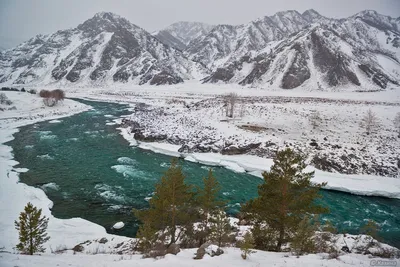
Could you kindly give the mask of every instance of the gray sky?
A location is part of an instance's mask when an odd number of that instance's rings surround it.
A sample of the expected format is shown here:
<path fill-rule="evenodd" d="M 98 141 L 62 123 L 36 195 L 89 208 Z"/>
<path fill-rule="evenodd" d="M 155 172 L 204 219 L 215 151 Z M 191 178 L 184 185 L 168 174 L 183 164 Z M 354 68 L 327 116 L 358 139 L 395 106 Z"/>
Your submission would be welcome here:
<path fill-rule="evenodd" d="M 322 15 L 329 17 L 340 18 L 347 17 L 366 9 L 373 9 L 382 14 L 396 17 L 400 17 L 400 0 L 140 0 L 70 0 L 66 1 L 56 0 L 0 0 L 0 46 L 13 46 L 38 34 L 49 34 L 61 29 L 66 29 L 75 27 L 98 12 L 103 11 L 110 11 L 125 17 L 133 23 L 151 32 L 165 27 L 177 21 L 198 21 L 213 24 L 242 24 L 266 15 L 272 15 L 277 12 L 292 9 L 302 12 L 312 7 Z"/>

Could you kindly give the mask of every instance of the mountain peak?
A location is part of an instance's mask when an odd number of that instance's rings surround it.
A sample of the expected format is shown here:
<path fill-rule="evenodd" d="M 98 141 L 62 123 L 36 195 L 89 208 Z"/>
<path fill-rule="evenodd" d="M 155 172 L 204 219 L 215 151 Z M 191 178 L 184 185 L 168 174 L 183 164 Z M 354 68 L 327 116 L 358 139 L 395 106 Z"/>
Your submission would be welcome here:
<path fill-rule="evenodd" d="M 126 19 L 114 13 L 110 12 L 100 12 L 95 14 L 92 18 L 88 19 L 77 27 L 78 29 L 90 34 L 97 34 L 101 32 L 114 32 L 119 29 L 123 28 L 130 29 L 137 27 L 131 23 Z"/>

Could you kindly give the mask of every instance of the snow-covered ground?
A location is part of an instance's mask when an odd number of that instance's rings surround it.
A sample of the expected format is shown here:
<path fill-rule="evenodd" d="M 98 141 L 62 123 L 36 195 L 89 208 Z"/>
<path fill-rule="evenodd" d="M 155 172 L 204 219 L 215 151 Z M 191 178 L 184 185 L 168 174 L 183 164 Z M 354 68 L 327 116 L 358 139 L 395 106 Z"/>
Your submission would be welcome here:
<path fill-rule="evenodd" d="M 66 100 L 55 107 L 44 107 L 41 101 L 37 96 L 26 93 L 5 92 L 8 98 L 13 101 L 14 109 L 0 112 L 0 250 L 0 267 L 19 266 L 152 266 L 275 266 L 369 266 L 372 259 L 368 255 L 347 254 L 331 260 L 325 259 L 323 254 L 303 256 L 299 258 L 283 253 L 278 253 L 258 251 L 245 261 L 240 258 L 240 250 L 233 248 L 225 248 L 225 253 L 221 256 L 212 258 L 207 256 L 202 260 L 192 260 L 195 249 L 182 250 L 177 256 L 168 255 L 163 259 L 141 259 L 141 255 L 116 255 L 115 253 L 123 251 L 130 253 L 133 239 L 124 237 L 107 234 L 103 227 L 79 218 L 64 220 L 55 218 L 51 214 L 52 203 L 41 189 L 30 187 L 18 181 L 18 173 L 27 170 L 12 168 L 19 163 L 13 160 L 12 149 L 4 143 L 13 139 L 12 135 L 18 131 L 18 127 L 49 119 L 51 123 L 58 123 L 60 118 L 90 109 L 89 106 L 70 100 Z M 51 238 L 45 245 L 46 251 L 42 256 L 27 256 L 15 254 L 14 248 L 18 240 L 17 233 L 14 228 L 14 221 L 28 201 L 43 209 L 43 214 L 50 218 L 48 232 Z M 232 156 L 228 159 L 221 159 L 219 154 L 192 154 L 190 159 L 209 164 L 214 163 L 239 170 L 258 171 L 271 161 L 251 156 Z M 95 95 L 88 93 L 81 97 L 116 101 L 119 97 L 124 102 L 135 102 L 139 100 L 133 97 L 129 99 L 123 95 L 115 97 L 106 96 L 101 94 Z M 176 149 L 169 144 L 155 144 L 153 146 L 164 151 L 158 151 L 164 153 Z M 80 242 L 85 247 L 84 251 L 75 255 L 70 250 Z M 134 143 L 131 135 L 125 132 L 127 139 Z M 69 250 L 62 253 L 65 249 Z"/>
<path fill-rule="evenodd" d="M 91 267 L 89 266 L 98 267 L 129 267 L 134 266 L 140 267 L 161 266 L 186 267 L 190 266 L 197 267 L 207 266 L 232 267 L 238 266 L 265 267 L 273 266 L 278 267 L 282 266 L 289 267 L 305 266 L 306 267 L 322 266 L 327 267 L 362 266 L 371 266 L 371 263 L 377 262 L 380 258 L 370 258 L 365 255 L 350 254 L 341 256 L 339 259 L 323 259 L 323 255 L 319 255 L 313 254 L 299 257 L 291 256 L 286 253 L 279 253 L 258 251 L 250 256 L 247 260 L 243 260 L 240 255 L 240 250 L 236 248 L 226 248 L 224 254 L 220 256 L 214 257 L 205 256 L 202 260 L 193 260 L 196 249 L 187 249 L 182 251 L 175 256 L 170 254 L 161 259 L 142 259 L 140 255 L 111 255 L 107 254 L 87 255 L 78 254 L 74 255 L 70 252 L 65 254 L 55 255 L 28 256 L 9 254 L 0 254 L 0 261 L 3 261 L 1 267 L 29 267 L 33 266 L 52 267 L 56 266 L 65 267 Z M 397 260 L 381 259 L 384 261 L 399 264 Z"/>

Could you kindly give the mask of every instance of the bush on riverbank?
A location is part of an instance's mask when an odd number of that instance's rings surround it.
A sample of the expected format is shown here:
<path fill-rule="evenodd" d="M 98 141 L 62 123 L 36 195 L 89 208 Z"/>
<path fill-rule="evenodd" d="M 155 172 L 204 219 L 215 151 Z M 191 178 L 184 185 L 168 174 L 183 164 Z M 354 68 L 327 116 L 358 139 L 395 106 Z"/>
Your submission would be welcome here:
<path fill-rule="evenodd" d="M 64 100 L 65 98 L 65 93 L 64 91 L 60 89 L 55 89 L 57 90 L 48 91 L 50 90 L 41 90 L 39 94 L 39 96 L 43 98 L 43 101 L 45 105 L 50 107 L 54 106 L 60 101 Z"/>

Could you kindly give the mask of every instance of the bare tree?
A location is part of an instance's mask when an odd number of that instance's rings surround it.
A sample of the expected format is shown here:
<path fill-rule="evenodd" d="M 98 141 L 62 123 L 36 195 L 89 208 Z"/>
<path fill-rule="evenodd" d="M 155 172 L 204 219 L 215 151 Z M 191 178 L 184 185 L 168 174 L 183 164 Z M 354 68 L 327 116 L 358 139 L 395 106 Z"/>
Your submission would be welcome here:
<path fill-rule="evenodd" d="M 379 126 L 379 121 L 375 113 L 374 113 L 370 108 L 362 119 L 361 118 L 360 126 L 365 129 L 366 134 L 369 135 L 376 132 Z"/>
<path fill-rule="evenodd" d="M 64 91 L 60 89 L 56 89 L 56 90 L 51 91 L 51 96 L 57 101 L 64 100 L 65 96 L 65 92 Z"/>
<path fill-rule="evenodd" d="M 398 133 L 398 137 L 400 138 L 400 112 L 398 112 L 395 117 L 393 122 L 396 129 Z"/>
<path fill-rule="evenodd" d="M 230 93 L 224 96 L 224 101 L 225 113 L 227 117 L 233 118 L 235 106 L 237 102 L 238 96 L 236 93 Z"/>
<path fill-rule="evenodd" d="M 309 118 L 310 123 L 313 129 L 315 129 L 319 127 L 322 122 L 322 119 L 319 112 L 315 110 L 316 111 L 313 111 Z"/>

